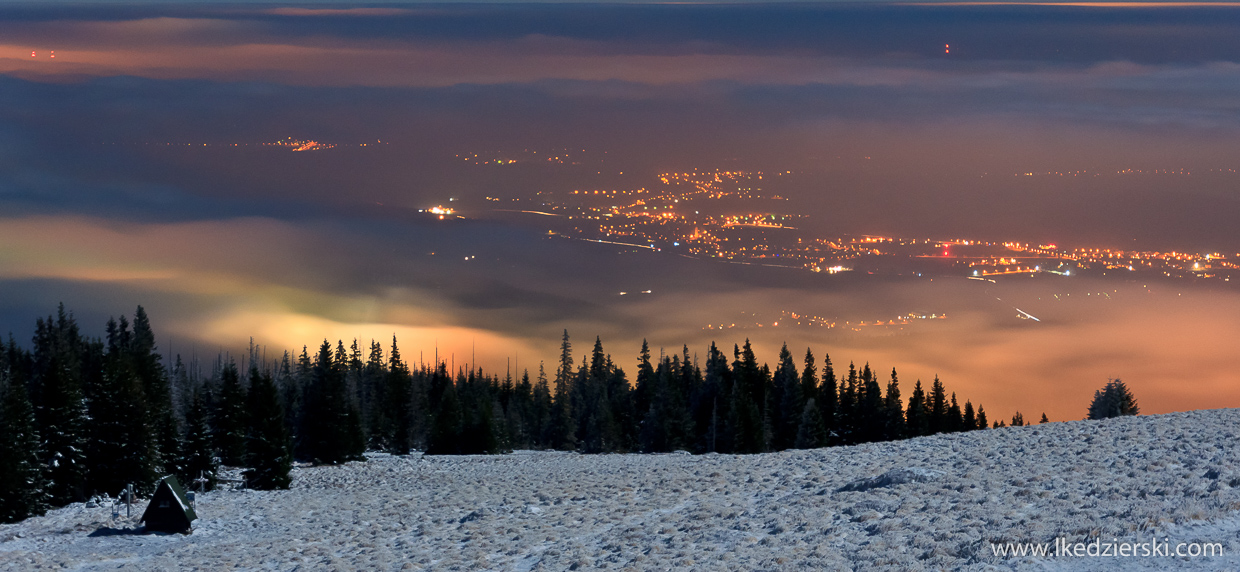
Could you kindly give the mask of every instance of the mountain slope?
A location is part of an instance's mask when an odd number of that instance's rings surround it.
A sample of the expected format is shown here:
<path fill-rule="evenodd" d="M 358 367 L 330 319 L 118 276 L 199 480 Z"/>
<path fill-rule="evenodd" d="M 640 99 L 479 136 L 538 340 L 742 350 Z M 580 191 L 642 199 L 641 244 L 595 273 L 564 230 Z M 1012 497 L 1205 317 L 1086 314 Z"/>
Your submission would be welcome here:
<path fill-rule="evenodd" d="M 367 463 L 295 469 L 292 491 L 220 491 L 199 495 L 194 533 L 190 535 L 88 535 L 109 523 L 110 509 L 73 505 L 21 523 L 0 526 L 0 569 L 28 569 L 37 564 L 54 564 L 80 570 L 115 569 L 119 563 L 139 569 L 240 566 L 252 569 L 324 568 L 554 570 L 577 569 L 830 570 L 1041 569 L 1236 569 L 1240 552 L 1240 410 L 1211 410 L 1090 422 L 1055 423 L 847 447 L 757 455 L 584 455 L 550 452 L 518 452 L 504 456 L 434 457 L 372 455 Z M 1213 558 L 1135 557 L 996 557 L 990 543 L 1028 542 L 1053 543 L 1058 536 L 1070 543 L 1159 540 L 1222 543 L 1226 556 Z"/>

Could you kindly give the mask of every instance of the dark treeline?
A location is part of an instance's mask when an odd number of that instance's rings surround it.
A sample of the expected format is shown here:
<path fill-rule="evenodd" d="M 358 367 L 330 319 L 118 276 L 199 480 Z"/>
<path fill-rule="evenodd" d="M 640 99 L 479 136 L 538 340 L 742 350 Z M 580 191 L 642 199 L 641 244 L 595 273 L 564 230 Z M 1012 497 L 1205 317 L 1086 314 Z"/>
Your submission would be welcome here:
<path fill-rule="evenodd" d="M 57 314 L 37 321 L 32 347 L 27 351 L 11 336 L 0 352 L 1 433 L 0 521 L 10 522 L 98 494 L 115 494 L 129 483 L 148 494 L 160 475 L 173 474 L 193 488 L 215 487 L 221 465 L 244 467 L 248 487 L 287 488 L 293 457 L 319 465 L 361 460 L 368 449 L 404 454 L 416 449 L 429 454 L 490 454 L 516 449 L 559 449 L 588 453 L 672 451 L 750 453 L 862 443 L 987 428 L 986 412 L 967 401 L 962 404 L 936 377 L 928 388 L 916 380 L 906 400 L 894 368 L 888 377 L 867 365 L 838 374 L 829 356 L 816 357 L 811 349 L 796 360 L 785 345 L 774 367 L 758 362 L 748 341 L 725 352 L 712 343 L 701 363 L 685 346 L 679 354 L 653 356 L 643 341 L 632 380 L 595 339 L 591 350 L 575 360 L 568 333 L 564 333 L 559 360 L 552 371 L 491 374 L 472 366 L 452 372 L 444 361 L 412 367 L 402 358 L 395 337 L 389 348 L 373 340 L 366 349 L 339 341 L 269 360 L 253 345 L 239 368 L 235 360 L 219 355 L 206 366 L 178 355 L 165 364 L 145 313 L 139 306 L 131 322 L 123 316 L 108 322 L 105 339 L 86 338 L 62 305 Z M 1012 425 L 1025 424 L 1018 412 Z"/>
<path fill-rule="evenodd" d="M 172 367 L 162 362 L 146 312 L 138 306 L 131 323 L 125 316 L 109 320 L 103 340 L 83 336 L 73 316 L 61 306 L 55 316 L 37 320 L 31 349 L 22 348 L 11 334 L 0 350 L 0 460 L 0 522 L 14 522 L 54 507 L 82 501 L 99 494 L 116 495 L 131 482 L 141 494 L 151 494 L 158 478 L 171 473 L 183 481 L 209 489 L 215 486 L 220 462 L 246 467 L 247 484 L 255 488 L 287 488 L 292 464 L 291 442 L 280 394 L 271 373 L 252 368 L 243 380 L 232 362 L 218 368 L 210 379 L 194 379 L 178 357 Z"/>

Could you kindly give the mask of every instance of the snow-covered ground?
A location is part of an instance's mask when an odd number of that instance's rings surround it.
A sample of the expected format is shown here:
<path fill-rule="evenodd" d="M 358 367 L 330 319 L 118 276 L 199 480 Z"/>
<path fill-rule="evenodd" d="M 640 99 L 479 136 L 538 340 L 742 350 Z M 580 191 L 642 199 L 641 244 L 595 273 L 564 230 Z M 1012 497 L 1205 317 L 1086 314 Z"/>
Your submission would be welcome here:
<path fill-rule="evenodd" d="M 1214 410 L 1093 422 L 1073 422 L 930 437 L 899 442 L 760 455 L 585 455 L 545 452 L 519 452 L 504 456 L 434 457 L 373 455 L 368 462 L 336 467 L 296 468 L 290 492 L 220 491 L 198 496 L 195 529 L 190 535 L 95 534 L 101 527 L 123 528 L 133 523 L 110 521 L 111 509 L 73 505 L 15 525 L 0 525 L 0 569 L 28 570 L 43 567 L 76 569 L 205 570 L 239 569 L 627 570 L 905 570 L 974 569 L 1091 570 L 1240 569 L 1240 410 Z M 989 542 L 1054 542 L 1057 536 L 1069 543 L 1157 541 L 1222 543 L 1226 556 L 1213 558 L 1137 557 L 996 557 Z"/>

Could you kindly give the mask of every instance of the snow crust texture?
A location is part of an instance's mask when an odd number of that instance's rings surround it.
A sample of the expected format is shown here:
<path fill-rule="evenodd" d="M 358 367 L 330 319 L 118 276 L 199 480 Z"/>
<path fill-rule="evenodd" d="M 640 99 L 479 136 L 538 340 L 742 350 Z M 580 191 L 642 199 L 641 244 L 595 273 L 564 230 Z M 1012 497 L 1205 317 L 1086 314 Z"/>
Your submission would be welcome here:
<path fill-rule="evenodd" d="M 369 462 L 332 467 L 297 467 L 291 491 L 219 491 L 198 495 L 195 528 L 190 535 L 142 535 L 125 533 L 131 522 L 111 520 L 111 509 L 75 504 L 17 524 L 0 526 L 0 569 L 141 570 L 861 570 L 1021 570 L 1240 570 L 1240 410 L 1215 410 L 1089 422 L 1070 422 L 929 437 L 898 442 L 758 455 L 586 455 L 552 452 L 520 452 L 499 456 L 439 457 L 371 455 Z M 1209 558 L 1143 557 L 1122 558 L 995 556 L 990 542 L 1054 542 L 1057 536 L 1071 542 L 1160 540 L 1222 543 L 1225 556 Z"/>

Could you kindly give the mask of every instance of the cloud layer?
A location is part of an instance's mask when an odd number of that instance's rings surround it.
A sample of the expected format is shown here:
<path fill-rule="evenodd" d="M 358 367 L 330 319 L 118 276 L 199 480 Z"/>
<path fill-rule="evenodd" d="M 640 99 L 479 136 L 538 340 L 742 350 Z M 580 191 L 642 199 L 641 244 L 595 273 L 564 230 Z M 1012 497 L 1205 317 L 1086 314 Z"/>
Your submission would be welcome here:
<path fill-rule="evenodd" d="M 1240 404 L 1234 381 L 1240 362 L 1229 349 L 1240 299 L 1234 291 L 1075 282 L 1005 284 L 1001 296 L 1046 319 L 1030 324 L 972 284 L 908 282 L 729 266 L 547 237 L 540 222 L 488 214 L 484 197 L 534 197 L 539 191 L 646 188 L 662 170 L 736 168 L 793 171 L 778 190 L 814 232 L 1078 242 L 1082 245 L 1240 252 L 1238 180 L 1240 49 L 1236 7 L 781 5 L 776 6 L 398 5 L 355 9 L 209 5 L 0 7 L 0 269 L 0 320 L 21 338 L 36 317 L 63 300 L 91 327 L 144 303 L 171 346 L 206 353 L 242 345 L 248 336 L 281 351 L 329 338 L 400 338 L 406 353 L 474 354 L 487 369 L 505 368 L 514 355 L 524 368 L 554 354 L 561 330 L 569 328 L 580 351 L 596 334 L 626 367 L 645 337 L 670 352 L 753 339 L 767 361 L 781 344 L 830 352 L 841 372 L 850 360 L 899 370 L 905 385 L 940 374 L 952 389 L 999 414 L 1075 418 L 1106 377 L 1124 377 L 1152 411 Z M 950 319 L 882 333 L 774 329 L 704 330 L 708 324 L 771 321 L 784 310 L 856 321 L 920 311 L 947 313 Z M 586 165 L 519 164 L 495 170 L 461 163 L 456 155 L 573 148 L 599 159 Z M 338 144 L 336 149 L 305 154 L 263 145 L 289 136 Z M 416 210 L 457 199 L 467 220 L 422 219 Z M 1108 290 L 1108 302 L 1046 304 L 1053 293 L 1082 295 Z M 1193 176 L 1114 176 L 1123 169 L 1194 171 Z M 1025 172 L 1093 173 L 1093 177 L 1016 177 Z"/>

